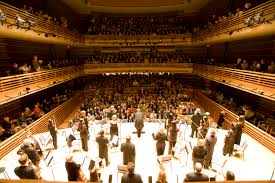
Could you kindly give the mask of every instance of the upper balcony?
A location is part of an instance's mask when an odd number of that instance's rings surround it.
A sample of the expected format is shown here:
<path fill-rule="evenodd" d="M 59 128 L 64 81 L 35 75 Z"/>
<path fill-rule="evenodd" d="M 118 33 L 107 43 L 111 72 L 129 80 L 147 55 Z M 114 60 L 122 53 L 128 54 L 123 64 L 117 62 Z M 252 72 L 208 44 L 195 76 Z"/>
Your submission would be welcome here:
<path fill-rule="evenodd" d="M 211 80 L 242 90 L 271 100 L 275 100 L 275 74 L 272 74 L 257 72 L 243 70 L 212 66 L 206 65 L 196 64 L 195 63 L 193 71 L 195 75 L 196 74 L 207 79 Z"/>
<path fill-rule="evenodd" d="M 207 28 L 199 30 L 195 33 L 160 35 L 146 35 L 138 36 L 116 35 L 118 36 L 104 35 L 91 36 L 85 35 L 80 35 L 67 29 L 67 28 L 50 23 L 34 15 L 23 11 L 0 1 L 0 8 L 6 16 L 6 22 L 10 28 L 4 28 L 4 26 L 0 26 L 0 36 L 18 39 L 65 44 L 70 44 L 78 46 L 153 46 L 198 45 L 204 45 L 209 43 L 222 42 L 226 42 L 260 36 L 275 35 L 275 26 L 274 22 L 275 2 L 270 0 L 262 4 L 244 12 L 241 15 L 232 17 L 222 21 L 207 26 Z M 16 25 L 15 16 L 18 15 L 25 20 L 24 26 L 25 30 L 13 28 L 12 25 Z M 244 22 L 250 17 L 254 17 L 261 12 L 263 13 L 259 19 L 259 24 L 255 19 L 250 23 L 254 22 L 249 28 Z M 28 20 L 35 22 L 35 26 L 28 31 Z"/>
<path fill-rule="evenodd" d="M 82 75 L 83 67 L 84 66 L 70 66 L 72 67 L 68 67 L 44 71 L 32 73 L 18 75 L 5 77 L 1 77 L 0 80 L 0 103 L 1 105 L 17 99 L 40 91 L 45 89 L 76 78 Z"/>
<path fill-rule="evenodd" d="M 81 35 L 78 34 L 64 27 L 56 25 L 54 23 L 46 21 L 39 17 L 28 12 L 22 10 L 10 5 L 0 1 L 0 8 L 4 14 L 6 18 L 4 23 L 8 26 L 0 26 L 0 33 L 1 37 L 10 38 L 21 39 L 31 41 L 45 42 L 58 44 L 72 44 L 76 42 L 81 42 Z M 17 15 L 24 20 L 22 27 L 24 30 L 16 28 L 17 26 L 16 17 Z M 29 21 L 33 22 L 34 26 L 29 26 Z"/>
<path fill-rule="evenodd" d="M 0 105 L 11 101 L 42 90 L 78 77 L 85 75 L 90 75 L 108 73 L 131 73 L 129 72 L 137 73 L 141 72 L 152 73 L 171 73 L 190 74 L 194 74 L 205 78 L 211 80 L 257 95 L 275 101 L 275 75 L 263 73 L 220 67 L 186 63 L 142 63 L 138 64 L 134 63 L 118 63 L 116 64 L 86 64 L 79 66 L 75 66 L 38 72 L 5 77 L 0 78 Z"/>

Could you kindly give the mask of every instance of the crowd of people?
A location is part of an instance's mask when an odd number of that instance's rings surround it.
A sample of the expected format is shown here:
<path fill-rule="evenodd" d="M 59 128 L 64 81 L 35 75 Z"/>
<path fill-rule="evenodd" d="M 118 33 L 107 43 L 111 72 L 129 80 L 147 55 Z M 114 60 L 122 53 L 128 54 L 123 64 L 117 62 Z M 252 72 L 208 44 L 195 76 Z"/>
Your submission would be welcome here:
<path fill-rule="evenodd" d="M 42 20 L 48 23 L 53 23 L 58 26 L 61 26 L 65 28 L 68 28 L 68 21 L 65 17 L 55 18 L 57 17 L 52 17 L 45 12 L 41 11 L 43 10 L 35 11 L 32 6 L 23 5 L 23 8 L 20 9 L 27 13 L 31 13 L 31 14 L 35 15 Z"/>
<path fill-rule="evenodd" d="M 17 63 L 13 63 L 13 65 L 9 68 L 4 71 L 3 70 L 1 76 L 8 76 L 21 74 L 25 74 L 34 72 L 38 72 L 51 69 L 65 67 L 76 65 L 80 64 L 77 58 L 70 57 L 72 58 L 64 58 L 56 59 L 45 61 L 41 59 L 38 59 L 38 56 L 33 56 L 32 62 L 27 63 L 23 63 L 20 67 Z"/>
<path fill-rule="evenodd" d="M 192 58 L 186 55 L 181 51 L 169 52 L 163 52 L 153 51 L 151 52 L 127 52 L 107 53 L 103 53 L 92 55 L 87 59 L 86 63 L 91 63 L 96 64 L 103 63 L 107 64 L 108 63 L 190 63 L 192 62 Z"/>
<path fill-rule="evenodd" d="M 18 115 L 6 114 L 7 115 L 1 114 L 0 123 L 0 141 L 3 141 L 7 139 L 14 134 L 25 128 L 30 124 L 61 104 L 70 98 L 73 94 L 73 90 L 71 89 L 67 89 L 61 94 L 56 94 L 56 95 L 46 99 L 46 98 L 40 101 L 35 103 L 33 109 L 32 108 L 31 110 L 29 106 L 25 107 L 23 111 L 20 111 Z"/>
<path fill-rule="evenodd" d="M 275 68 L 274 59 L 270 58 L 264 59 L 251 59 L 237 58 L 236 62 L 235 64 L 225 65 L 219 65 L 229 67 L 236 69 L 245 70 L 251 71 L 268 73 L 273 74 L 275 73 Z M 206 62 L 207 65 L 214 65 L 212 66 L 218 65 L 216 60 L 213 58 L 208 58 Z"/>
<path fill-rule="evenodd" d="M 136 145 L 131 140 L 131 136 L 127 136 L 124 142 L 119 142 L 119 129 L 118 124 L 126 121 L 131 122 L 136 129 L 137 138 L 142 138 L 142 130 L 146 122 L 153 122 L 157 119 L 161 120 L 165 118 L 165 123 L 164 128 L 160 128 L 157 133 L 152 135 L 155 141 L 157 154 L 159 156 L 165 155 L 166 141 L 168 141 L 168 155 L 175 156 L 175 146 L 179 140 L 180 124 L 188 123 L 187 118 L 181 120 L 180 115 L 191 115 L 190 119 L 192 132 L 190 138 L 198 138 L 197 144 L 192 151 L 192 159 L 195 172 L 188 173 L 185 177 L 185 182 L 200 181 L 209 181 L 210 177 L 202 172 L 203 168 L 210 168 L 217 138 L 215 128 L 210 130 L 210 123 L 209 113 L 203 113 L 191 102 L 186 90 L 180 89 L 176 89 L 180 82 L 172 76 L 168 76 L 161 78 L 154 76 L 150 77 L 146 76 L 127 77 L 119 76 L 109 76 L 99 78 L 93 82 L 97 89 L 80 107 L 79 111 L 76 112 L 74 117 L 69 124 L 70 131 L 66 135 L 67 144 L 70 149 L 65 160 L 65 166 L 68 176 L 68 181 L 90 181 L 92 182 L 101 181 L 99 170 L 102 166 L 107 166 L 111 163 L 108 156 L 108 149 L 119 146 L 122 153 L 123 159 L 122 165 L 118 167 L 124 174 L 121 179 L 121 183 L 130 182 L 143 182 L 142 177 L 134 171 L 136 163 Z M 89 138 L 94 135 L 92 133 L 96 124 L 102 126 L 95 138 L 95 141 L 98 145 L 98 154 L 100 161 L 93 159 L 90 160 L 89 165 L 90 179 L 86 178 L 82 165 L 78 164 L 74 161 L 74 152 L 79 150 L 72 143 L 77 139 L 76 132 L 79 131 L 82 151 L 86 153 L 89 149 Z M 241 134 L 241 130 L 243 126 L 244 118 L 241 116 L 239 121 L 233 123 L 232 128 L 225 137 L 225 142 L 223 150 L 223 155 L 233 155 L 233 144 L 240 144 Z M 49 131 L 53 140 L 54 148 L 58 150 L 57 129 L 51 120 L 49 120 Z M 37 162 L 28 165 L 36 175 L 27 177 L 21 172 L 19 174 L 16 167 L 15 172 L 19 178 L 38 179 L 39 175 L 35 173 Z M 157 182 L 164 183 L 167 179 L 166 172 L 160 163 L 159 173 L 157 177 Z M 235 180 L 233 172 L 228 171 L 224 180 Z M 22 158 L 29 158 L 25 155 L 29 151 L 24 150 L 25 154 L 20 155 L 19 161 L 21 165 Z M 21 148 L 25 146 L 30 146 L 25 141 Z M 206 133 L 202 134 L 202 130 L 206 128 Z M 21 166 L 26 166 L 24 160 Z M 211 131 L 208 135 L 207 130 Z M 120 86 L 116 85 L 120 82 Z M 108 126 L 107 130 L 104 126 Z"/>
<path fill-rule="evenodd" d="M 132 16 L 126 17 L 128 16 L 91 16 L 89 23 L 88 34 L 93 35 L 164 35 L 183 34 L 192 32 L 191 24 L 187 24 L 183 16 L 138 16 L 136 17 Z"/>

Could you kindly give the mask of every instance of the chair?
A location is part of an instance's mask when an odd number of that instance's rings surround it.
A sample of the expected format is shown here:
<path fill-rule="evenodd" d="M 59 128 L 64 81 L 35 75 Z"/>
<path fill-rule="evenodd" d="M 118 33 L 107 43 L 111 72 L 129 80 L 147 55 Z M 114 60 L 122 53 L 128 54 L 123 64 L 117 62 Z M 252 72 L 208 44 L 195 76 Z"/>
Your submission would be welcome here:
<path fill-rule="evenodd" d="M 275 127 L 275 120 L 270 118 L 268 118 L 264 121 L 260 121 L 258 125 L 259 128 L 267 132 L 269 132 L 267 131 L 273 127 Z"/>
<path fill-rule="evenodd" d="M 172 164 L 171 159 L 172 161 L 172 156 L 170 155 L 160 155 L 162 156 L 158 156 L 157 159 L 159 163 L 161 166 L 166 163 L 169 163 L 170 165 L 170 169 L 172 173 Z"/>
<path fill-rule="evenodd" d="M 218 161 L 212 161 L 212 165 L 213 164 L 217 165 L 218 169 L 217 170 L 213 169 L 215 171 L 217 171 L 217 173 L 224 175 L 224 170 L 228 160 L 227 159 L 226 157 L 225 159 L 217 162 Z"/>
<path fill-rule="evenodd" d="M 242 146 L 235 144 L 234 145 L 234 153 L 242 154 L 242 157 L 244 161 L 245 159 L 245 155 L 244 157 L 245 153 L 244 153 L 248 145 L 246 141 L 244 142 L 243 142 Z"/>
<path fill-rule="evenodd" d="M 5 169 L 7 168 L 4 167 L 0 167 L 0 174 L 3 173 L 6 179 L 10 179 L 10 178 Z"/>

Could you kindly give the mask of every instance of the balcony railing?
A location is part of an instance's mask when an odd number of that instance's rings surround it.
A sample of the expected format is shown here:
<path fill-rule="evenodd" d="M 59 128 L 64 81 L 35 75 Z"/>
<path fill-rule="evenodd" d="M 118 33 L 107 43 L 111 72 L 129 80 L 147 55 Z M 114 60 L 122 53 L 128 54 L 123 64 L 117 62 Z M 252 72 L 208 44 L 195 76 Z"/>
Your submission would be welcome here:
<path fill-rule="evenodd" d="M 11 101 L 25 96 L 45 89 L 53 86 L 70 80 L 78 77 L 82 75 L 83 67 L 84 66 L 70 66 L 72 67 L 68 67 L 44 71 L 31 73 L 12 76 L 5 77 L 1 77 L 0 80 L 0 104 L 3 104 Z"/>
<path fill-rule="evenodd" d="M 142 63 L 144 64 L 128 63 L 118 63 L 116 64 L 84 64 L 84 74 L 92 74 L 113 73 L 134 72 L 148 72 L 157 73 L 161 72 L 170 73 L 187 73 L 192 74 L 193 70 L 193 64 L 187 63 L 178 63 L 170 64 L 166 63 L 152 64 L 147 63 L 149 64 Z"/>
<path fill-rule="evenodd" d="M 28 12 L 26 12 L 22 10 L 10 5 L 3 2 L 0 2 L 0 9 L 2 10 L 6 17 L 6 22 L 11 25 L 15 25 L 16 23 L 15 19 L 16 15 L 19 15 L 24 21 L 25 19 L 24 27 L 29 27 L 27 20 L 28 21 L 29 20 L 33 22 L 35 22 L 35 26 L 30 28 L 39 34 L 42 33 L 47 33 L 61 38 L 73 40 L 76 40 L 80 38 L 79 35 L 62 26 L 59 26 L 51 22 L 49 22 L 40 17 L 38 17 Z"/>
<path fill-rule="evenodd" d="M 195 90 L 193 94 L 194 100 L 199 101 L 200 101 L 200 106 L 206 111 L 210 112 L 211 116 L 214 120 L 216 122 L 218 121 L 219 115 L 221 111 L 225 111 L 225 118 L 224 127 L 229 130 L 232 125 L 232 122 L 237 121 L 238 121 L 238 116 L 229 110 L 213 101 L 207 97 L 203 95 L 200 91 L 196 90 Z M 243 132 L 246 133 L 263 145 L 268 148 L 272 151 L 275 152 L 275 137 L 272 136 L 266 132 L 258 128 L 250 123 L 246 121 L 244 127 Z"/>
<path fill-rule="evenodd" d="M 224 84 L 235 88 L 240 89 L 253 94 L 259 95 L 259 96 L 267 98 L 271 100 L 275 100 L 275 74 L 272 74 L 257 72 L 243 70 L 212 66 L 196 64 L 194 66 L 194 73 L 205 78 Z"/>
<path fill-rule="evenodd" d="M 130 35 L 129 36 L 125 35 L 85 35 L 85 43 L 94 45 L 96 44 L 104 46 L 117 45 L 121 46 L 122 45 L 143 46 L 149 46 L 164 45 L 180 43 L 184 42 L 185 43 L 190 43 L 192 40 L 192 35 L 193 34 L 190 33 L 186 34 L 181 34 L 161 35 L 134 35 L 136 36 Z"/>
<path fill-rule="evenodd" d="M 232 33 L 246 27 L 243 22 L 250 17 L 254 17 L 256 15 L 261 12 L 263 12 L 263 14 L 262 18 L 264 18 L 266 22 L 267 21 L 274 20 L 275 5 L 275 1 L 274 0 L 270 0 L 253 8 L 243 12 L 241 15 L 228 18 L 224 21 L 209 25 L 206 29 L 202 30 L 201 30 L 196 34 L 196 38 L 199 39 L 203 39 L 209 37 L 215 36 L 226 33 L 227 34 L 231 32 Z"/>

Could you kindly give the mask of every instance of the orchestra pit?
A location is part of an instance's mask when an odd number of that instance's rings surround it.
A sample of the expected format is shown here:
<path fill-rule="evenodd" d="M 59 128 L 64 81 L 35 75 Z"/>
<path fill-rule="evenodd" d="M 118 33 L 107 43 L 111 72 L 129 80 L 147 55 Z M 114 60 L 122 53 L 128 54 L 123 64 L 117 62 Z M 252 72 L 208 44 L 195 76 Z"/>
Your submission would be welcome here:
<path fill-rule="evenodd" d="M 275 35 L 275 0 L 133 0 L 102 1 L 96 0 L 1 0 L 0 6 L 0 183 L 76 182 L 131 183 L 233 182 L 248 183 L 275 182 Z"/>

